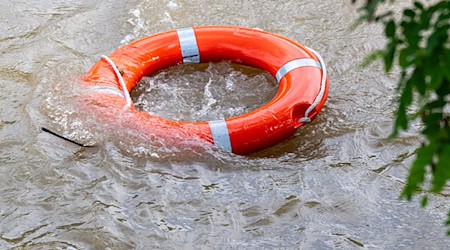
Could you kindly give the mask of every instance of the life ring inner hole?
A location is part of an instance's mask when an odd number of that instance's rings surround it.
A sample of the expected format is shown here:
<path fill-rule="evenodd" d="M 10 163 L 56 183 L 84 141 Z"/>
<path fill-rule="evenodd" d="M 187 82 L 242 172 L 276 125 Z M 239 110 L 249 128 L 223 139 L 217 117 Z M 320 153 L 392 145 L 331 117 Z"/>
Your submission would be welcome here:
<path fill-rule="evenodd" d="M 151 76 L 144 77 L 132 91 L 131 96 L 135 107 L 152 115 L 175 121 L 197 122 L 231 118 L 245 114 L 266 104 L 275 96 L 278 90 L 278 85 L 276 81 L 268 72 L 255 68 L 227 62 L 218 62 L 216 63 L 182 64 L 165 69 Z"/>

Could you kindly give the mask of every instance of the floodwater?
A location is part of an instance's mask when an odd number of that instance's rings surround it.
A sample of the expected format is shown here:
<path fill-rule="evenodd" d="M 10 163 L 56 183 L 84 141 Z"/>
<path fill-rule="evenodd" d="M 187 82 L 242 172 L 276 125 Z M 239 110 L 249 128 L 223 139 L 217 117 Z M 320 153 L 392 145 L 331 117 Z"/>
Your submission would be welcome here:
<path fill-rule="evenodd" d="M 397 139 L 388 141 L 395 105 L 395 74 L 386 76 L 378 63 L 364 70 L 358 66 L 366 55 L 384 44 L 380 26 L 364 25 L 350 29 L 358 15 L 350 0 L 271 1 L 151 0 L 132 1 L 82 0 L 48 1 L 0 0 L 0 161 L 0 249 L 450 249 L 450 241 L 443 226 L 449 206 L 447 197 L 431 195 L 428 207 L 422 210 L 417 199 L 412 203 L 398 199 L 416 148 L 421 144 L 417 126 Z M 276 146 L 250 156 L 237 156 L 205 147 L 201 150 L 175 149 L 161 141 L 157 143 L 140 141 L 138 136 L 131 137 L 117 124 L 96 124 L 89 115 L 79 111 L 74 101 L 79 94 L 75 79 L 88 70 L 100 57 L 135 39 L 167 30 L 198 25 L 235 25 L 257 28 L 282 35 L 321 52 L 327 64 L 331 81 L 328 101 L 323 111 L 312 123 L 300 128 L 295 136 Z M 242 114 L 269 101 L 278 88 L 272 79 L 262 72 L 222 62 L 197 66 L 179 66 L 143 80 L 133 94 L 135 105 L 153 114 L 177 120 L 208 120 Z M 47 127 L 69 138 L 96 146 L 84 149 L 41 131 L 40 127 Z"/>

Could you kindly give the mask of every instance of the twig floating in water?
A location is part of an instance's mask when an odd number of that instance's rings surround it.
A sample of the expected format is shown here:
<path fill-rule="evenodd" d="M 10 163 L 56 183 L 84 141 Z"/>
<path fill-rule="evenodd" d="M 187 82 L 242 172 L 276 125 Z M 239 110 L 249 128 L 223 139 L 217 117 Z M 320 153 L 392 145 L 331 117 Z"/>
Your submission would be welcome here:
<path fill-rule="evenodd" d="M 49 133 L 55 136 L 64 140 L 72 143 L 82 147 L 93 147 L 93 145 L 85 145 L 81 143 L 77 142 L 62 136 L 46 128 L 42 127 L 41 126 L 41 130 L 45 132 Z"/>

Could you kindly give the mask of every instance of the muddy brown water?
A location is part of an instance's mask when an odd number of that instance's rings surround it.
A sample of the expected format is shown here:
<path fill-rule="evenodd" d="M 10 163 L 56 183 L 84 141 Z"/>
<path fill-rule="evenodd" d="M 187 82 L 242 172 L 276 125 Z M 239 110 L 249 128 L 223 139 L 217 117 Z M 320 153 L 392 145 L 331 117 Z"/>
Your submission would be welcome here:
<path fill-rule="evenodd" d="M 443 226 L 449 207 L 447 197 L 431 195 L 428 207 L 422 210 L 417 200 L 411 203 L 398 199 L 415 151 L 421 141 L 417 133 L 419 124 L 396 140 L 388 140 L 395 104 L 395 74 L 385 76 L 379 63 L 363 70 L 358 66 L 366 55 L 385 44 L 380 27 L 371 24 L 349 29 L 358 16 L 356 9 L 348 0 L 306 1 L 212 1 L 208 0 L 116 1 L 44 1 L 2 0 L 0 6 L 0 167 L 0 249 L 448 249 L 450 245 Z M 250 156 L 244 157 L 206 149 L 199 152 L 174 149 L 163 142 L 141 142 L 138 135 L 130 136 L 118 126 L 97 125 L 88 114 L 80 113 L 72 99 L 77 97 L 76 77 L 87 71 L 100 57 L 135 39 L 163 31 L 198 25 L 236 25 L 261 29 L 282 35 L 321 52 L 328 66 L 331 81 L 328 101 L 323 111 L 314 122 L 299 129 L 295 136 L 276 146 Z M 133 94 L 136 105 L 149 112 L 172 119 L 202 120 L 237 115 L 266 103 L 276 91 L 276 83 L 264 73 L 223 62 L 195 67 L 177 67 L 145 79 Z M 43 125 L 71 138 L 88 143 L 96 143 L 96 147 L 84 149 L 40 131 Z"/>

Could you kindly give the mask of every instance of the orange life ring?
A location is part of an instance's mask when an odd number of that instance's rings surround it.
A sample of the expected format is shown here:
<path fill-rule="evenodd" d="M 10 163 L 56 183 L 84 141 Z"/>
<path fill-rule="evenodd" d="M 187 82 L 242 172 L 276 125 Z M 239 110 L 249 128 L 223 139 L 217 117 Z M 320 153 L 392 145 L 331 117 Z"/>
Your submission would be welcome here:
<path fill-rule="evenodd" d="M 163 69 L 182 63 L 216 62 L 224 60 L 265 70 L 277 79 L 279 86 L 276 96 L 265 105 L 244 115 L 223 120 L 204 122 L 195 122 L 173 121 L 150 115 L 131 106 L 126 112 L 127 126 L 150 138 L 155 138 L 176 135 L 188 139 L 201 139 L 214 144 L 220 148 L 238 154 L 249 154 L 276 144 L 293 135 L 297 128 L 313 119 L 320 111 L 324 104 L 328 93 L 328 82 L 323 61 L 317 53 L 286 38 L 259 30 L 239 27 L 217 26 L 207 26 L 175 30 L 150 36 L 133 42 L 120 48 L 109 56 L 120 71 L 128 91 L 132 90 L 144 76 L 151 75 Z M 81 77 L 82 86 L 95 93 L 90 95 L 90 101 L 111 111 L 94 114 L 100 118 L 117 115 L 126 103 L 119 80 L 120 76 L 116 75 L 111 65 L 106 60 L 99 60 L 88 73 Z"/>

